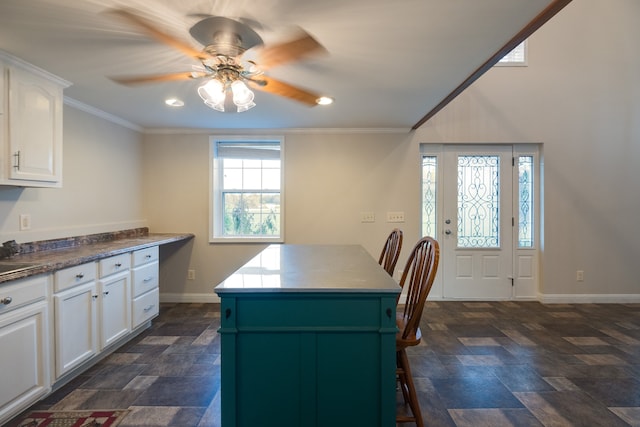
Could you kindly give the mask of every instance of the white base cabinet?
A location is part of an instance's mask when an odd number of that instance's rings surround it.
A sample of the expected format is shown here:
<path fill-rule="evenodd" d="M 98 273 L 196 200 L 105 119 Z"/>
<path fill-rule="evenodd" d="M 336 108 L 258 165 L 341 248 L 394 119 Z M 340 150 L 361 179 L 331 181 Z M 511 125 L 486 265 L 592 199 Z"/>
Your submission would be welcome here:
<path fill-rule="evenodd" d="M 94 363 L 120 343 L 124 343 L 133 332 L 142 330 L 159 312 L 159 247 L 153 246 L 56 271 L 52 274 L 36 276 L 0 285 L 0 371 L 3 375 L 0 381 L 0 426 L 52 391 L 52 387 L 62 384 Z"/>
<path fill-rule="evenodd" d="M 110 345 L 131 332 L 131 305 L 130 274 L 131 257 L 129 253 L 107 258 L 99 261 L 68 268 L 55 273 L 54 299 L 56 356 L 56 380 L 95 356 Z"/>
<path fill-rule="evenodd" d="M 158 315 L 159 311 L 159 248 L 156 246 L 133 252 L 132 257 L 133 268 L 132 269 L 132 281 L 133 285 L 132 296 L 133 301 L 132 308 L 133 312 L 132 319 L 132 327 L 134 328 L 145 322 L 150 320 Z"/>
<path fill-rule="evenodd" d="M 90 281 L 54 295 L 55 331 L 55 369 L 56 379 L 96 355 L 98 350 L 97 339 L 98 335 L 97 286 L 95 281 Z"/>
<path fill-rule="evenodd" d="M 51 388 L 50 361 L 48 296 L 50 295 L 49 285 L 50 275 L 44 275 L 18 281 L 0 288 L 0 370 L 2 377 L 0 384 L 0 424 L 9 419 L 49 392 Z"/>
<path fill-rule="evenodd" d="M 98 285 L 99 295 L 98 299 L 100 326 L 100 351 L 131 332 L 131 324 L 130 255 L 124 254 L 99 261 L 100 279 Z"/>

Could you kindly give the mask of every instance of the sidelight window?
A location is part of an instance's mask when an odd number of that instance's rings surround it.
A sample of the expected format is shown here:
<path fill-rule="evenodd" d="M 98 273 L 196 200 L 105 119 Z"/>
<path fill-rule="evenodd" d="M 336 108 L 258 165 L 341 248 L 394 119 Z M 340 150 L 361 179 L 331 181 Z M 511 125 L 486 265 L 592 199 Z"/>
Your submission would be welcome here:
<path fill-rule="evenodd" d="M 437 212 L 438 178 L 438 157 L 430 155 L 422 155 L 422 201 L 422 236 L 437 236 Z"/>
<path fill-rule="evenodd" d="M 517 156 L 518 162 L 518 247 L 523 248 L 530 248 L 534 246 L 534 219 L 533 215 L 534 211 L 533 199 L 534 191 L 533 175 L 534 169 L 534 158 L 530 155 Z"/>

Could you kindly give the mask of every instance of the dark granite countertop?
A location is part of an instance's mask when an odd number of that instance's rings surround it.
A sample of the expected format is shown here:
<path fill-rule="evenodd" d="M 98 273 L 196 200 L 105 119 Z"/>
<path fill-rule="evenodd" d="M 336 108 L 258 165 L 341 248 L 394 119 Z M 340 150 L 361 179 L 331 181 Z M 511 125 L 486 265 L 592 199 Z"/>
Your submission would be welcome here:
<path fill-rule="evenodd" d="M 153 246 L 188 240 L 195 236 L 189 233 L 147 233 L 145 228 L 131 233 L 106 233 L 72 238 L 22 244 L 20 253 L 9 258 L 0 260 L 0 268 L 6 266 L 19 265 L 20 268 L 0 273 L 0 285 L 7 282 L 39 274 L 50 273 L 69 267 Z"/>

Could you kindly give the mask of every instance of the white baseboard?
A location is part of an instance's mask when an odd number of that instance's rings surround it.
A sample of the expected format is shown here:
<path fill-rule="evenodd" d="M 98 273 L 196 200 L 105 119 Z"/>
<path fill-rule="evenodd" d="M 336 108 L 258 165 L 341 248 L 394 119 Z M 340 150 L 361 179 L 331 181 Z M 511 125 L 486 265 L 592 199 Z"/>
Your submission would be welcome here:
<path fill-rule="evenodd" d="M 590 303 L 640 303 L 640 294 L 540 294 L 538 299 L 541 303 L 552 304 Z"/>
<path fill-rule="evenodd" d="M 220 298 L 216 294 L 212 292 L 213 293 L 197 294 L 167 293 L 160 293 L 159 299 L 161 303 L 220 303 Z"/>
<path fill-rule="evenodd" d="M 438 302 L 457 301 L 463 302 L 496 301 L 537 301 L 544 304 L 578 304 L 601 303 L 615 303 L 619 304 L 628 303 L 640 303 L 640 294 L 539 294 L 538 297 L 527 297 L 508 299 L 469 298 L 444 298 L 440 296 L 428 297 L 428 301 Z M 406 299 L 406 295 L 402 293 L 399 301 L 400 305 L 404 303 Z"/>

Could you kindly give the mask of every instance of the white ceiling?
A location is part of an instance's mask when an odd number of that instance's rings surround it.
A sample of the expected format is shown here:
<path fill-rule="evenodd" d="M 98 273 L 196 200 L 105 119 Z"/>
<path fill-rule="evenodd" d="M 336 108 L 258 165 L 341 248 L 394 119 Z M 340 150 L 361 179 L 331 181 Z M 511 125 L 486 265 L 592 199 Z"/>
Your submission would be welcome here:
<path fill-rule="evenodd" d="M 554 0 L 167 0 L 0 0 L 0 49 L 68 80 L 73 84 L 64 92 L 67 97 L 116 116 L 142 128 L 221 128 L 225 129 L 318 128 L 411 128 L 541 13 Z M 277 67 L 267 72 L 270 76 L 335 98 L 335 103 L 327 107 L 311 107 L 264 92 L 256 92 L 256 107 L 244 113 L 220 113 L 205 106 L 196 93 L 199 82 L 194 80 L 129 87 L 115 84 L 107 76 L 149 74 L 190 70 L 195 61 L 172 48 L 148 37 L 126 22 L 103 11 L 127 6 L 154 20 L 157 26 L 200 49 L 187 30 L 200 19 L 189 15 L 200 13 L 224 16 L 250 18 L 260 22 L 265 29 L 258 31 L 267 45 L 285 37 L 294 25 L 302 27 L 327 48 L 329 55 Z M 163 101 L 171 95 L 183 99 L 186 105 L 179 109 L 166 106 Z"/>

